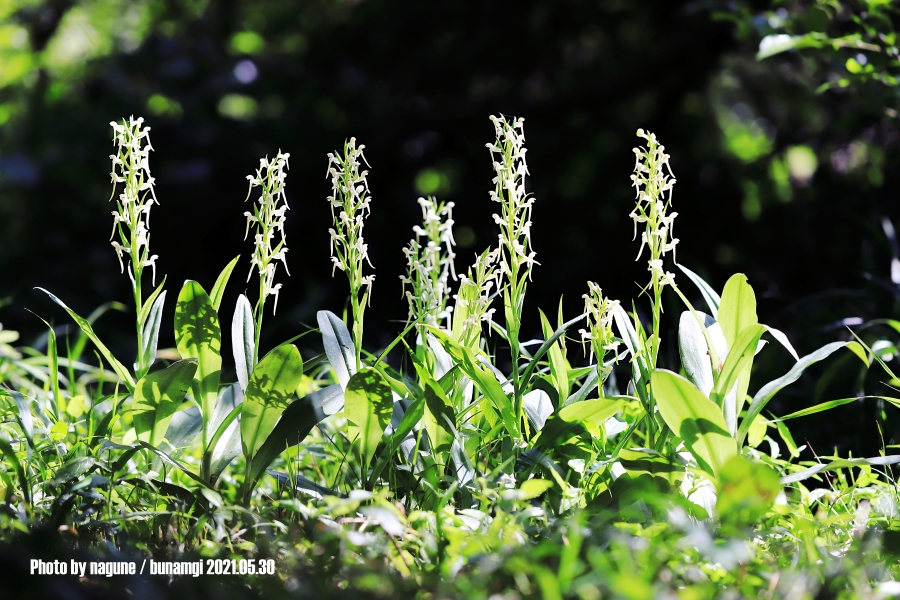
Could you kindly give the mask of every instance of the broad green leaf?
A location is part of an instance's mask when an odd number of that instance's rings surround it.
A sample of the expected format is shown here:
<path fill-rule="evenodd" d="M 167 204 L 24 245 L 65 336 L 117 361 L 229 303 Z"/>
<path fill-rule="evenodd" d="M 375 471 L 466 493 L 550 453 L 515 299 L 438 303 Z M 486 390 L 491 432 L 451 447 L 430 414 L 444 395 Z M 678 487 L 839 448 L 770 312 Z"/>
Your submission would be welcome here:
<path fill-rule="evenodd" d="M 223 295 L 229 279 L 233 270 L 238 262 L 240 255 L 238 255 L 224 268 L 217 278 L 210 294 L 210 300 L 215 311 L 218 312 L 220 307 Z"/>
<path fill-rule="evenodd" d="M 554 410 L 550 397 L 544 390 L 538 389 L 534 389 L 523 396 L 523 407 L 529 419 L 532 423 L 536 430 L 540 431 L 545 424 L 547 419 Z"/>
<path fill-rule="evenodd" d="M 454 430 L 456 423 L 456 417 L 452 405 L 438 383 L 432 380 L 426 380 L 424 413 L 422 420 L 431 443 L 436 459 L 440 459 L 439 463 L 446 464 L 446 458 L 455 437 Z"/>
<path fill-rule="evenodd" d="M 209 430 L 218 395 L 218 391 L 222 364 L 221 353 L 221 332 L 218 316 L 209 297 L 198 282 L 189 279 L 181 289 L 176 306 L 174 323 L 177 348 L 182 358 L 193 358 L 198 360 L 198 367 L 193 380 L 192 388 L 194 399 L 199 403 L 203 424 L 207 428 L 202 439 L 206 440 L 213 432 Z"/>
<path fill-rule="evenodd" d="M 132 420 L 138 439 L 154 446 L 158 445 L 162 440 L 174 413 L 180 408 L 197 368 L 197 360 L 190 359 L 178 361 L 163 369 L 144 376 L 137 383 L 133 394 L 132 413 Z"/>
<path fill-rule="evenodd" d="M 554 482 L 546 479 L 537 478 L 533 478 L 525 481 L 520 485 L 519 489 L 521 493 L 520 500 L 530 500 L 538 497 L 554 486 Z"/>
<path fill-rule="evenodd" d="M 156 302 L 157 297 L 162 293 L 168 276 L 164 276 L 162 281 L 145 301 L 142 305 L 141 310 L 138 316 L 138 322 L 143 331 L 148 318 Z M 89 316 L 88 321 L 92 320 Z"/>
<path fill-rule="evenodd" d="M 654 450 L 643 448 L 634 448 L 630 449 L 622 449 L 618 454 L 618 458 L 621 465 L 630 477 L 639 483 L 650 484 L 649 489 L 654 489 L 663 492 L 669 491 L 672 487 L 681 485 L 685 474 L 684 464 L 678 459 L 666 456 Z"/>
<path fill-rule="evenodd" d="M 450 401 L 440 384 L 431 377 L 424 366 L 417 362 L 414 365 L 424 386 L 424 393 L 425 403 L 422 420 L 428 436 L 435 459 L 440 464 L 446 464 L 450 447 L 455 437 L 456 416 Z"/>
<path fill-rule="evenodd" d="M 259 361 L 250 377 L 241 407 L 241 433 L 242 451 L 249 464 L 275 427 L 282 414 L 289 405 L 303 373 L 303 361 L 297 348 L 292 345 L 283 345 L 277 347 Z"/>
<path fill-rule="evenodd" d="M 719 476 L 716 511 L 723 524 L 740 527 L 754 524 L 772 505 L 776 497 L 781 491 L 778 474 L 767 466 L 755 463 L 741 455 L 735 455 L 725 465 Z"/>
<path fill-rule="evenodd" d="M 729 349 L 730 354 L 740 334 L 749 326 L 758 324 L 755 294 L 745 275 L 741 274 L 735 274 L 727 282 L 724 288 L 716 320 L 720 325 Z"/>
<path fill-rule="evenodd" d="M 711 396 L 717 396 L 720 400 L 732 389 L 737 382 L 738 377 L 744 375 L 753 359 L 760 339 L 766 329 L 764 325 L 752 324 L 745 328 L 730 345 L 729 352 L 721 371 L 718 376 Z"/>
<path fill-rule="evenodd" d="M 231 328 L 233 354 L 238 381 L 245 392 L 248 388 L 250 377 L 254 370 L 255 342 L 255 329 L 252 308 L 246 296 L 241 294 L 237 301 Z"/>
<path fill-rule="evenodd" d="M 551 344 L 547 351 L 551 373 L 559 398 L 568 398 L 570 391 L 570 385 L 566 360 L 557 336 L 556 341 Z M 543 335 L 547 340 L 551 339 L 554 333 L 549 322 L 543 312 L 539 310 Z"/>
<path fill-rule="evenodd" d="M 202 417 L 199 409 L 196 405 L 192 405 L 184 410 L 179 410 L 174 414 L 166 431 L 165 435 L 165 439 L 172 447 L 173 454 L 182 449 L 186 448 L 191 445 L 201 431 L 202 421 Z"/>
<path fill-rule="evenodd" d="M 47 294 L 53 301 L 66 310 L 84 333 L 94 344 L 103 357 L 109 362 L 113 370 L 119 377 L 130 392 L 134 392 L 135 386 L 135 381 L 129 372 L 112 354 L 109 350 L 99 339 L 94 332 L 88 320 L 80 316 L 73 311 L 57 297 L 48 291 L 42 288 L 36 288 Z"/>
<path fill-rule="evenodd" d="M 250 476 L 253 482 L 257 481 L 276 457 L 287 448 L 301 443 L 315 426 L 328 416 L 325 405 L 334 401 L 335 397 L 343 396 L 343 391 L 338 384 L 312 393 L 291 403 L 283 413 L 277 424 L 253 458 Z"/>
<path fill-rule="evenodd" d="M 737 437 L 738 443 L 742 444 L 750 424 L 753 420 L 765 407 L 774 395 L 783 388 L 799 379 L 805 369 L 817 362 L 826 358 L 839 349 L 848 346 L 851 342 L 833 342 L 803 357 L 793 365 L 789 372 L 783 376 L 764 385 L 756 394 L 741 422 Z"/>
<path fill-rule="evenodd" d="M 685 378 L 666 370 L 656 370 L 651 377 L 651 389 L 656 399 L 660 414 L 673 432 L 684 441 L 685 445 L 697 460 L 699 465 L 710 474 L 718 475 L 727 461 L 737 453 L 737 445 L 729 433 L 720 408 L 705 396 Z"/>
<path fill-rule="evenodd" d="M 356 371 L 356 356 L 353 342 L 346 325 L 338 316 L 328 311 L 318 311 L 317 320 L 322 335 L 325 352 L 338 381 L 343 388 L 347 387 L 350 378 Z"/>
<path fill-rule="evenodd" d="M 701 294 L 708 306 L 713 319 L 717 319 L 717 315 L 721 302 L 721 298 L 710 285 L 697 274 L 680 264 L 677 264 L 678 268 L 690 278 L 693 283 L 697 286 Z"/>
<path fill-rule="evenodd" d="M 360 459 L 362 468 L 366 470 L 390 421 L 393 410 L 393 395 L 390 387 L 378 371 L 368 366 L 349 377 L 344 395 L 344 412 L 349 422 L 349 437 L 352 441 Z"/>
<path fill-rule="evenodd" d="M 465 375 L 471 379 L 488 401 L 499 413 L 509 434 L 515 438 L 520 436 L 518 421 L 509 398 L 496 376 L 477 359 L 473 349 L 463 346 L 458 343 L 444 332 L 434 328 L 429 328 L 430 333 L 438 339 Z"/>
<path fill-rule="evenodd" d="M 143 347 L 139 349 L 141 356 L 140 364 L 144 367 L 135 374 L 142 377 L 150 368 L 155 361 L 157 351 L 159 334 L 162 321 L 163 310 L 166 296 L 166 292 L 164 290 L 154 301 L 145 321 L 143 324 L 142 337 Z"/>
<path fill-rule="evenodd" d="M 769 424 L 767 420 L 760 415 L 757 416 L 750 425 L 748 433 L 748 443 L 751 447 L 755 448 L 761 444 L 765 437 Z"/>
<path fill-rule="evenodd" d="M 614 415 L 624 408 L 626 403 L 624 399 L 614 398 L 599 398 L 575 403 L 562 408 L 548 417 L 543 427 L 533 443 L 533 447 L 547 447 L 569 438 L 581 428 L 586 430 L 596 437 L 601 433 L 601 426 L 606 419 Z"/>
<path fill-rule="evenodd" d="M 679 351 L 682 365 L 689 379 L 708 397 L 714 386 L 715 379 L 707 339 L 696 317 L 689 311 L 685 311 L 681 314 L 678 331 Z M 709 337 L 715 346 L 716 356 L 722 357 L 727 355 L 727 344 L 720 327 L 711 316 L 699 311 L 695 311 L 697 317 L 701 319 Z M 716 365 L 717 371 L 720 365 Z"/>
<path fill-rule="evenodd" d="M 209 469 L 208 476 L 212 479 L 216 479 L 221 473 L 241 452 L 239 415 L 240 411 L 239 407 L 243 400 L 243 392 L 238 382 L 224 388 L 219 395 L 213 415 L 210 430 L 219 435 L 209 442 Z M 226 425 L 220 434 L 219 430 L 222 425 Z M 225 423 L 230 416 L 230 422 Z"/>
<path fill-rule="evenodd" d="M 742 337 L 749 327 L 759 326 L 756 311 L 756 299 L 752 288 L 743 274 L 735 274 L 729 279 L 724 288 L 717 318 L 728 346 L 728 356 L 719 375 L 711 398 L 722 406 L 728 428 L 732 434 L 736 431 L 738 416 L 742 409 L 748 389 L 754 354 L 758 351 L 759 335 L 755 338 L 757 342 L 747 354 L 744 344 L 747 338 Z"/>

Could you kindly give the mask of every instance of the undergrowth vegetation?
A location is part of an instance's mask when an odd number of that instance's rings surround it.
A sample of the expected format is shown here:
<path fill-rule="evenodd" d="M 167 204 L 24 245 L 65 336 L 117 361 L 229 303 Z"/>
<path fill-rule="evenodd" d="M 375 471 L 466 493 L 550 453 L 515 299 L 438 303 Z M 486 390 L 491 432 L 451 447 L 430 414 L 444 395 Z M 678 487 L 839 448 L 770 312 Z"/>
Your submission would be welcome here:
<path fill-rule="evenodd" d="M 870 367 L 891 385 L 900 384 L 888 365 L 896 349 L 879 328 L 900 333 L 900 322 L 862 322 L 858 331 L 801 357 L 783 332 L 758 322 L 755 292 L 747 277 L 736 273 L 719 289 L 676 261 L 674 178 L 666 149 L 654 134 L 639 129 L 632 182 L 635 191 L 634 228 L 637 259 L 647 263 L 645 286 L 634 300 L 608 298 L 597 283 L 587 282 L 581 315 L 539 314 L 543 337 L 523 340 L 522 323 L 541 240 L 532 240 L 532 218 L 541 218 L 528 182 L 523 119 L 491 116 L 496 140 L 486 145 L 494 172 L 490 200 L 496 204 L 497 241 L 464 266 L 456 263 L 452 203 L 421 197 L 422 220 L 405 249 L 408 271 L 400 277 L 409 318 L 391 344 L 374 350 L 365 343 L 364 315 L 375 286 L 364 233 L 367 216 L 380 206 L 368 189 L 365 147 L 352 138 L 328 158 L 331 255 L 334 278 L 348 281 L 349 312 L 319 311 L 318 329 L 305 331 L 271 349 L 259 348 L 264 317 L 278 308 L 281 275 L 288 276 L 287 199 L 288 153 L 262 159 L 249 181 L 246 237 L 254 244 L 249 266 L 235 258 L 214 282 L 185 281 L 174 302 L 174 324 L 165 321 L 167 279 L 156 282 L 156 256 L 150 252 L 150 213 L 157 200 L 150 168 L 150 129 L 138 118 L 112 124 L 117 151 L 112 157 L 113 247 L 133 289 L 136 356 L 114 356 L 93 327 L 112 302 L 84 317 L 45 290 L 79 327 L 63 337 L 50 325 L 42 348 L 13 347 L 17 334 L 0 330 L 2 536 L 26 549 L 40 531 L 61 537 L 59 550 L 160 557 L 273 557 L 279 573 L 254 576 L 270 596 L 363 594 L 374 596 L 598 598 L 888 596 L 900 593 L 895 570 L 900 547 L 896 484 L 891 469 L 900 456 L 863 458 L 815 455 L 804 461 L 786 422 L 857 401 L 900 406 L 900 399 L 863 390 Z M 767 410 L 774 395 L 841 350 L 859 365 L 860 393 L 778 416 Z M 781 376 L 760 382 L 752 366 L 759 352 L 779 355 Z M 254 292 L 240 295 L 233 309 L 221 303 L 235 268 Z M 295 342 L 302 336 L 321 337 L 322 354 L 302 357 Z M 678 356 L 661 357 L 664 331 L 677 331 Z M 158 348 L 160 331 L 173 325 L 176 349 Z M 233 365 L 237 381 L 223 381 L 223 352 Z M 683 306 L 680 315 L 662 312 L 666 295 Z"/>

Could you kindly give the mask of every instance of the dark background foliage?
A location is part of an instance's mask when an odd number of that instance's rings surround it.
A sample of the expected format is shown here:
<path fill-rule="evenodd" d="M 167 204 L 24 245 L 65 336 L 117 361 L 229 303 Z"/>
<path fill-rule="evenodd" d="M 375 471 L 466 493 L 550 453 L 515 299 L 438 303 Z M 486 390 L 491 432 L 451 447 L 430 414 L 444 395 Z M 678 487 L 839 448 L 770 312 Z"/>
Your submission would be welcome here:
<path fill-rule="evenodd" d="M 365 232 L 377 278 L 367 325 L 367 342 L 373 351 L 397 334 L 407 313 L 398 278 L 406 268 L 401 250 L 421 216 L 415 198 L 426 193 L 455 203 L 458 271 L 497 239 L 488 195 L 492 174 L 486 143 L 494 137 L 489 114 L 524 116 L 534 208 L 533 240 L 539 262 L 527 301 L 524 335 L 538 335 L 537 307 L 554 316 L 561 295 L 567 316 L 580 312 L 586 279 L 597 281 L 609 296 L 642 306 L 638 295 L 647 275 L 632 238 L 630 179 L 638 126 L 656 132 L 673 157 L 678 261 L 701 274 L 719 290 L 732 273 L 745 272 L 758 293 L 761 320 L 788 332 L 801 354 L 847 333 L 829 326 L 846 317 L 891 317 L 896 288 L 890 281 L 891 248 L 880 220 L 898 217 L 897 94 L 871 82 L 815 92 L 855 51 L 819 56 L 800 51 L 756 61 L 760 38 L 776 30 L 831 31 L 849 27 L 859 3 L 814 2 L 736 3 L 604 0 L 535 0 L 435 3 L 394 0 L 221 1 L 9 0 L 0 4 L 0 295 L 13 300 L 0 314 L 5 326 L 38 336 L 42 326 L 25 308 L 63 325 L 67 320 L 34 286 L 49 288 L 83 315 L 110 298 L 126 302 L 131 292 L 109 243 L 111 120 L 144 114 L 152 128 L 159 207 L 153 208 L 151 249 L 173 292 L 189 277 L 209 288 L 221 268 L 238 252 L 244 256 L 223 305 L 228 315 L 242 286 L 253 246 L 243 241 L 246 179 L 263 155 L 290 152 L 288 264 L 277 317 L 267 317 L 265 343 L 269 347 L 315 323 L 315 310 L 342 311 L 347 292 L 344 278 L 330 278 L 326 156 L 352 135 L 366 145 L 374 207 Z M 816 432 L 828 450 L 839 430 L 850 446 L 873 441 L 875 408 L 861 404 L 842 408 L 840 428 L 824 418 Z M 98 329 L 128 352 L 129 316 L 105 316 Z M 802 386 L 773 405 L 779 412 L 809 405 L 826 390 Z M 784 355 L 760 368 L 779 376 L 785 369 Z M 677 366 L 674 333 L 666 341 L 668 366 Z M 824 400 L 854 391 L 852 375 Z M 683 275 L 678 279 L 692 298 L 696 292 Z M 670 323 L 682 309 L 671 299 Z"/>

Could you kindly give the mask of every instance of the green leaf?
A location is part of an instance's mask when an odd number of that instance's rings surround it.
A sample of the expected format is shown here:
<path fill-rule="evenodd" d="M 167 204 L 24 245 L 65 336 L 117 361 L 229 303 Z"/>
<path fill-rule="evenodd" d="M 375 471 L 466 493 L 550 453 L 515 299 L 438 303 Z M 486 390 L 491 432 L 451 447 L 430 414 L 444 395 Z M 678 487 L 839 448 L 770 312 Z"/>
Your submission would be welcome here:
<path fill-rule="evenodd" d="M 283 345 L 276 348 L 259 361 L 250 377 L 241 407 L 241 440 L 243 453 L 249 463 L 262 446 L 291 400 L 303 374 L 303 361 L 297 348 L 292 345 Z"/>
<path fill-rule="evenodd" d="M 716 347 L 716 356 L 722 356 L 726 355 L 727 345 L 720 328 L 712 317 L 700 311 L 683 311 L 680 318 L 678 332 L 679 354 L 683 368 L 691 382 L 707 396 L 712 392 L 715 380 L 707 339 L 707 335 Z M 706 336 L 697 320 L 697 316 L 701 319 L 703 327 L 708 331 Z"/>
<path fill-rule="evenodd" d="M 461 345 L 444 332 L 430 326 L 429 331 L 438 339 L 464 374 L 470 378 L 495 409 L 499 411 L 500 415 L 509 434 L 516 439 L 520 437 L 518 419 L 513 410 L 512 403 L 494 374 L 479 363 L 473 349 Z"/>
<path fill-rule="evenodd" d="M 349 422 L 349 437 L 353 442 L 361 462 L 361 468 L 366 470 L 390 420 L 393 410 L 393 395 L 390 387 L 378 371 L 368 366 L 349 377 L 344 395 L 344 412 Z"/>
<path fill-rule="evenodd" d="M 525 481 L 520 485 L 519 489 L 521 493 L 520 500 L 530 500 L 538 497 L 554 486 L 554 482 L 546 479 L 537 478 L 533 478 Z"/>
<path fill-rule="evenodd" d="M 866 366 L 871 366 L 871 362 L 865 349 L 857 342 L 849 342 L 846 347 L 857 356 L 861 359 Z"/>
<path fill-rule="evenodd" d="M 701 294 L 708 306 L 713 319 L 716 319 L 721 301 L 720 297 L 710 285 L 697 274 L 680 264 L 677 264 L 678 268 L 689 277 L 694 284 L 698 287 Z"/>
<path fill-rule="evenodd" d="M 209 478 L 216 479 L 221 473 L 241 452 L 239 421 L 237 419 L 240 413 L 240 405 L 243 400 L 243 392 L 238 382 L 224 388 L 218 397 L 212 419 L 210 430 L 215 432 L 213 437 L 209 442 Z"/>
<path fill-rule="evenodd" d="M 781 478 L 779 482 L 783 485 L 799 482 L 814 476 L 819 473 L 851 467 L 857 467 L 866 465 L 883 466 L 900 463 L 900 455 L 892 455 L 888 456 L 880 456 L 871 458 L 849 459 L 838 459 L 828 463 L 820 463 L 813 466 L 802 471 L 796 472 Z"/>
<path fill-rule="evenodd" d="M 753 324 L 741 331 L 738 337 L 729 344 L 730 349 L 724 365 L 716 380 L 712 395 L 717 396 L 719 400 L 714 400 L 718 404 L 723 397 L 732 389 L 737 382 L 738 377 L 744 375 L 755 354 L 759 340 L 766 331 L 765 325 Z"/>
<path fill-rule="evenodd" d="M 182 449 L 189 447 L 200 433 L 203 422 L 201 413 L 199 409 L 196 405 L 192 405 L 188 408 L 183 410 L 178 410 L 173 416 L 165 434 L 165 439 L 173 448 L 172 452 L 173 454 Z"/>
<path fill-rule="evenodd" d="M 724 418 L 719 407 L 705 396 L 685 378 L 666 370 L 655 370 L 651 377 L 651 389 L 656 398 L 660 413 L 668 426 L 683 440 L 702 468 L 710 474 L 718 475 L 727 461 L 738 452 L 734 439 L 729 435 Z"/>
<path fill-rule="evenodd" d="M 218 396 L 218 391 L 222 364 L 221 353 L 221 331 L 217 313 L 209 297 L 199 283 L 189 279 L 181 289 L 176 306 L 174 324 L 177 349 L 182 358 L 197 358 L 198 366 L 192 385 L 193 395 L 200 407 L 203 425 L 206 429 L 203 437 L 204 441 L 212 433 L 209 429 Z"/>
<path fill-rule="evenodd" d="M 16 473 L 25 503 L 30 505 L 31 499 L 31 492 L 26 473 L 11 445 L 4 439 L 0 437 L 0 451 L 5 455 L 12 465 Z"/>
<path fill-rule="evenodd" d="M 780 436 L 785 444 L 791 457 L 795 458 L 799 457 L 800 453 L 796 444 L 794 441 L 789 429 L 782 421 L 776 421 L 775 423 Z"/>
<path fill-rule="evenodd" d="M 163 291 L 167 278 L 165 275 L 161 283 L 142 304 L 141 310 L 138 316 L 138 322 L 143 331 L 148 318 L 155 304 L 156 299 Z M 91 321 L 90 316 L 87 320 Z"/>
<path fill-rule="evenodd" d="M 559 398 L 567 399 L 570 393 L 570 385 L 566 360 L 557 336 L 556 339 L 549 347 L 547 351 L 551 374 Z M 549 322 L 543 312 L 539 311 L 542 329 L 543 334 L 546 340 L 553 338 L 554 333 Z M 563 330 L 560 335 L 566 331 Z"/>
<path fill-rule="evenodd" d="M 579 402 L 584 401 L 591 392 L 596 388 L 597 388 L 600 381 L 599 368 L 599 364 L 596 368 L 591 369 L 584 381 L 580 389 L 570 395 L 562 404 L 563 407 Z"/>
<path fill-rule="evenodd" d="M 328 415 L 325 409 L 326 404 L 333 401 L 337 395 L 343 396 L 343 391 L 337 384 L 312 393 L 290 404 L 281 416 L 277 424 L 253 458 L 250 474 L 251 481 L 255 483 L 262 475 L 275 458 L 287 448 L 301 443 L 308 435 L 312 429 Z"/>
<path fill-rule="evenodd" d="M 525 394 L 522 399 L 523 407 L 527 416 L 534 426 L 536 430 L 540 431 L 545 424 L 547 419 L 554 410 L 550 396 L 546 391 L 536 388 Z"/>
<path fill-rule="evenodd" d="M 238 255 L 224 268 L 217 278 L 210 294 L 210 300 L 215 311 L 218 312 L 220 307 L 223 295 L 229 279 L 241 255 Z"/>
<path fill-rule="evenodd" d="M 760 415 L 757 416 L 750 425 L 748 433 L 748 443 L 751 447 L 755 448 L 759 446 L 765 438 L 769 423 L 767 420 Z"/>
<path fill-rule="evenodd" d="M 740 455 L 735 455 L 725 465 L 719 476 L 716 511 L 721 521 L 726 525 L 742 527 L 753 524 L 768 511 L 781 489 L 778 474 L 767 466 L 755 463 Z"/>
<path fill-rule="evenodd" d="M 720 325 L 728 346 L 730 355 L 738 337 L 747 327 L 758 324 L 755 294 L 745 275 L 741 274 L 735 274 L 727 282 L 724 288 L 716 320 Z"/>
<path fill-rule="evenodd" d="M 633 358 L 633 362 L 637 364 L 638 376 L 634 379 L 644 386 L 649 379 L 648 367 L 645 356 L 645 346 L 632 323 L 631 318 L 621 305 L 617 305 L 613 310 L 613 315 L 614 321 L 624 343 Z"/>
<path fill-rule="evenodd" d="M 855 402 L 863 398 L 852 397 L 828 401 L 787 415 L 779 418 L 770 420 L 769 422 L 778 422 L 800 417 L 806 416 L 829 410 L 836 407 Z"/>
<path fill-rule="evenodd" d="M 197 360 L 190 359 L 176 362 L 166 368 L 144 376 L 137 383 L 133 394 L 132 413 L 132 420 L 138 439 L 154 446 L 158 445 L 162 440 L 174 413 L 180 408 L 197 368 Z"/>
<path fill-rule="evenodd" d="M 133 393 L 135 389 L 135 381 L 129 372 L 112 354 L 109 350 L 99 339 L 94 332 L 88 320 L 85 319 L 74 312 L 57 297 L 45 289 L 37 287 L 42 291 L 48 295 L 50 299 L 66 310 L 84 333 L 94 344 L 103 357 L 109 362 L 112 368 L 122 381 L 128 390 Z"/>
<path fill-rule="evenodd" d="M 456 415 L 450 402 L 440 385 L 416 365 L 424 384 L 425 398 L 424 413 L 422 418 L 435 458 L 439 464 L 447 464 L 447 459 L 454 437 L 454 429 L 456 425 Z"/>
<path fill-rule="evenodd" d="M 191 479 L 205 487 L 209 485 L 184 465 L 165 452 L 156 447 L 152 444 L 145 441 L 138 441 L 138 446 L 151 451 L 158 455 L 162 460 L 174 466 L 191 478 Z"/>
<path fill-rule="evenodd" d="M 424 396 L 414 399 L 403 413 L 400 423 L 395 427 L 393 432 L 386 442 L 387 450 L 392 453 L 397 449 L 406 437 L 421 420 L 423 418 L 425 407 L 425 401 Z"/>
<path fill-rule="evenodd" d="M 159 334 L 166 295 L 164 290 L 154 301 L 143 325 L 142 336 L 143 347 L 139 349 L 141 356 L 140 364 L 144 366 L 136 375 L 141 376 L 146 375 L 156 358 Z"/>
<path fill-rule="evenodd" d="M 612 398 L 599 398 L 575 403 L 564 407 L 549 416 L 540 432 L 534 440 L 533 447 L 548 447 L 559 441 L 564 441 L 581 429 L 586 430 L 596 437 L 601 432 L 600 428 L 605 420 L 614 415 L 624 408 L 626 403 L 624 399 Z"/>
<path fill-rule="evenodd" d="M 676 457 L 666 456 L 656 451 L 645 448 L 632 448 L 619 451 L 618 456 L 620 464 L 625 470 L 630 478 L 638 484 L 638 488 L 642 488 L 664 492 L 670 491 L 673 487 L 680 486 L 685 476 L 684 464 Z"/>
<path fill-rule="evenodd" d="M 342 387 L 346 388 L 350 378 L 356 371 L 356 356 L 353 342 L 346 325 L 338 316 L 328 311 L 318 311 L 317 320 L 322 335 L 325 352 L 338 380 Z"/>
<path fill-rule="evenodd" d="M 789 372 L 783 376 L 764 385 L 755 395 L 741 423 L 737 437 L 738 443 L 742 444 L 750 424 L 753 420 L 765 407 L 774 395 L 783 388 L 799 379 L 805 369 L 817 362 L 826 358 L 839 349 L 848 346 L 849 342 L 833 342 L 803 357 L 793 365 Z"/>
<path fill-rule="evenodd" d="M 232 323 L 232 347 L 238 381 L 245 392 L 248 388 L 250 377 L 254 371 L 255 339 L 255 328 L 252 308 L 246 296 L 241 294 L 237 301 Z"/>
<path fill-rule="evenodd" d="M 568 397 L 568 378 L 565 368 L 565 361 L 558 343 L 559 338 L 564 335 L 568 328 L 585 317 L 584 313 L 561 325 L 553 332 L 549 334 L 549 323 L 545 332 L 546 339 L 534 354 L 523 374 L 520 383 L 523 389 L 528 389 L 532 374 L 536 368 L 539 360 L 552 348 L 556 346 L 562 361 L 562 367 L 558 363 L 556 369 L 562 368 L 559 381 L 565 379 L 566 387 L 566 393 L 560 397 Z M 546 322 L 546 319 L 541 312 L 542 318 Z"/>
<path fill-rule="evenodd" d="M 42 318 L 38 317 L 48 328 L 47 353 L 49 370 L 48 375 L 51 385 L 51 390 L 53 394 L 52 403 L 53 414 L 56 419 L 60 419 L 61 417 L 59 406 L 62 399 L 59 386 L 59 359 L 56 333 L 49 323 Z"/>
<path fill-rule="evenodd" d="M 31 458 L 31 453 L 34 448 L 34 420 L 31 409 L 32 401 L 21 393 L 13 390 L 5 390 L 14 400 L 16 407 L 16 418 L 22 430 L 27 442 L 29 459 Z"/>

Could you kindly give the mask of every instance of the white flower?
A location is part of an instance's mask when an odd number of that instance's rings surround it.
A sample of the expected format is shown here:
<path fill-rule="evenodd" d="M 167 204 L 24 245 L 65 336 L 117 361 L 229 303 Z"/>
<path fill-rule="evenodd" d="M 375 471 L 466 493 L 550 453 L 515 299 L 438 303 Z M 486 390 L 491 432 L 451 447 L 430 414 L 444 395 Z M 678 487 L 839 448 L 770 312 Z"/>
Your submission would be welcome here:
<path fill-rule="evenodd" d="M 262 158 L 255 176 L 247 175 L 249 186 L 247 200 L 255 187 L 261 188 L 260 196 L 254 204 L 253 214 L 248 211 L 243 214 L 248 219 L 244 239 L 248 236 L 251 225 L 255 227 L 254 244 L 254 254 L 251 260 L 251 269 L 248 279 L 252 274 L 255 266 L 261 281 L 262 303 L 268 295 L 275 295 L 273 310 L 277 309 L 277 302 L 281 284 L 274 284 L 276 261 L 280 261 L 285 267 L 285 271 L 290 275 L 286 263 L 287 248 L 284 227 L 288 206 L 285 194 L 286 169 L 290 168 L 288 161 L 290 154 L 279 151 L 274 159 Z M 280 241 L 274 245 L 276 229 L 280 235 Z"/>
<path fill-rule="evenodd" d="M 120 263 L 120 269 L 124 271 L 123 254 L 129 255 L 134 273 L 128 273 L 134 286 L 144 267 L 150 266 L 153 270 L 153 279 L 155 284 L 155 255 L 149 256 L 149 227 L 150 211 L 154 203 L 158 204 L 154 192 L 155 179 L 150 175 L 149 154 L 152 149 L 149 138 L 150 127 L 142 127 L 144 119 L 132 117 L 122 123 L 110 122 L 114 131 L 113 142 L 117 147 L 117 153 L 109 156 L 112 166 L 110 176 L 113 187 L 110 199 L 117 198 L 117 210 L 111 211 L 113 218 L 112 240 L 118 231 L 120 241 L 111 241 Z M 117 194 L 120 184 L 124 184 L 122 192 Z"/>

